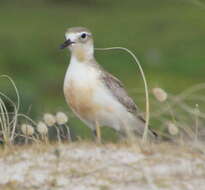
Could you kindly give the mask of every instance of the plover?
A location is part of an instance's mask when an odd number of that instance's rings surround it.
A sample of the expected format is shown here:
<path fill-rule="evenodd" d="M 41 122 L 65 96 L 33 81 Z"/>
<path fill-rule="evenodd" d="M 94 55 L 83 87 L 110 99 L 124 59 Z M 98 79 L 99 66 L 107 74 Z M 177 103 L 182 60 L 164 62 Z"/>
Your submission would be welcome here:
<path fill-rule="evenodd" d="M 65 76 L 64 85 L 64 92 L 65 98 L 71 109 L 77 116 L 81 120 L 96 134 L 96 126 L 98 130 L 100 126 L 107 126 L 113 128 L 119 132 L 124 134 L 126 131 L 130 131 L 141 136 L 143 134 L 145 123 L 144 119 L 140 116 L 138 108 L 130 96 L 129 97 L 120 80 L 102 68 L 97 62 L 94 56 L 94 43 L 92 33 L 87 28 L 81 27 L 74 27 L 68 29 L 65 34 L 65 42 L 60 47 L 61 49 L 68 48 L 71 53 L 70 63 Z M 151 131 L 148 132 L 154 137 L 155 133 Z M 100 136 L 98 131 L 97 135 Z"/>

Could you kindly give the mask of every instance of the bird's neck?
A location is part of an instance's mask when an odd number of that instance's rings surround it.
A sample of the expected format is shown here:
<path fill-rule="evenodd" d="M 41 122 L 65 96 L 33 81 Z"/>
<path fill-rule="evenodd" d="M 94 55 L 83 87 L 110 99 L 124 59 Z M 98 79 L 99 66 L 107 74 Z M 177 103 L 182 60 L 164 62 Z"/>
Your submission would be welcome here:
<path fill-rule="evenodd" d="M 77 47 L 79 48 L 75 48 L 73 52 L 72 50 L 71 57 L 72 59 L 76 59 L 79 62 L 88 62 L 93 59 L 94 59 L 94 51 L 93 47 L 86 48 L 82 47 Z"/>

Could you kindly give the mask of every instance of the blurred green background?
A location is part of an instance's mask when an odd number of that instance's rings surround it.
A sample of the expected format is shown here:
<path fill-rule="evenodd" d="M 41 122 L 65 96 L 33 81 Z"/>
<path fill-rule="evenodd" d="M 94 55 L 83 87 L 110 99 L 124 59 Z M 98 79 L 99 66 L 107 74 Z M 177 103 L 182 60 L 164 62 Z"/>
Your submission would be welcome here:
<path fill-rule="evenodd" d="M 62 90 L 64 76 L 69 62 L 69 53 L 66 51 L 61 51 L 58 47 L 64 40 L 64 32 L 68 27 L 79 26 L 84 26 L 89 28 L 93 32 L 95 40 L 95 47 L 102 47 L 121 46 L 126 47 L 133 51 L 139 58 L 148 80 L 149 88 L 159 86 L 171 93 L 178 93 L 191 86 L 198 83 L 204 82 L 205 58 L 204 54 L 205 46 L 205 8 L 198 0 L 128 0 L 124 1 L 114 0 L 0 0 L 0 74 L 7 74 L 14 80 L 19 90 L 21 98 L 21 108 L 22 112 L 28 112 L 33 118 L 39 118 L 44 112 L 54 112 L 60 110 L 68 111 L 69 110 L 65 102 Z M 96 52 L 96 57 L 99 63 L 124 82 L 131 96 L 135 98 L 141 109 L 144 110 L 143 84 L 137 68 L 130 56 L 126 54 L 116 50 L 103 52 L 101 51 Z M 0 83 L 0 90 L 6 93 L 13 98 L 15 97 L 12 88 L 2 79 Z M 72 118 L 71 123 L 77 126 L 76 129 L 82 131 L 87 129 L 82 127 L 77 119 Z"/>

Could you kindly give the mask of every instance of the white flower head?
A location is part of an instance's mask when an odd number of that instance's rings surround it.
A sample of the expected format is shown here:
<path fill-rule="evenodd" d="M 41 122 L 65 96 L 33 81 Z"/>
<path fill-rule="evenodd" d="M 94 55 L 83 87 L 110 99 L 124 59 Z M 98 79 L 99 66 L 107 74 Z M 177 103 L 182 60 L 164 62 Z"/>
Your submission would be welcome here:
<path fill-rule="evenodd" d="M 37 126 L 37 131 L 42 135 L 46 135 L 48 133 L 48 129 L 46 124 L 44 122 L 40 121 Z"/>
<path fill-rule="evenodd" d="M 153 88 L 152 90 L 153 94 L 155 97 L 159 102 L 163 102 L 167 100 L 167 96 L 168 96 L 166 92 L 161 88 Z"/>
<path fill-rule="evenodd" d="M 31 125 L 27 124 L 22 124 L 21 126 L 21 130 L 24 135 L 31 136 L 34 134 L 34 129 Z"/>
<path fill-rule="evenodd" d="M 49 113 L 45 113 L 43 118 L 45 123 L 49 126 L 53 126 L 56 122 L 55 116 L 53 116 L 53 115 Z"/>
<path fill-rule="evenodd" d="M 67 115 L 65 113 L 61 112 L 57 112 L 56 115 L 56 120 L 59 125 L 63 125 L 63 124 L 67 123 L 68 119 Z"/>
<path fill-rule="evenodd" d="M 170 122 L 168 122 L 167 125 L 169 134 L 174 136 L 178 134 L 179 132 L 178 128 L 174 123 Z"/>

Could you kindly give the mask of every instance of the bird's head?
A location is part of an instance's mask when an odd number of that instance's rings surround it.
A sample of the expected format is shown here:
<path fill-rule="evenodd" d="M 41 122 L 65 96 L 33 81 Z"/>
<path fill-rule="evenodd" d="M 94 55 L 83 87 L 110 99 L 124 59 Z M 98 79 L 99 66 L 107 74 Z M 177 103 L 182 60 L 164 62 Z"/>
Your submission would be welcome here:
<path fill-rule="evenodd" d="M 93 56 L 94 48 L 93 44 L 93 40 L 91 32 L 86 28 L 82 27 L 72 27 L 67 30 L 65 34 L 65 41 L 60 47 L 60 49 L 68 48 L 71 52 L 71 54 L 75 56 L 79 59 L 85 59 L 86 57 Z"/>

